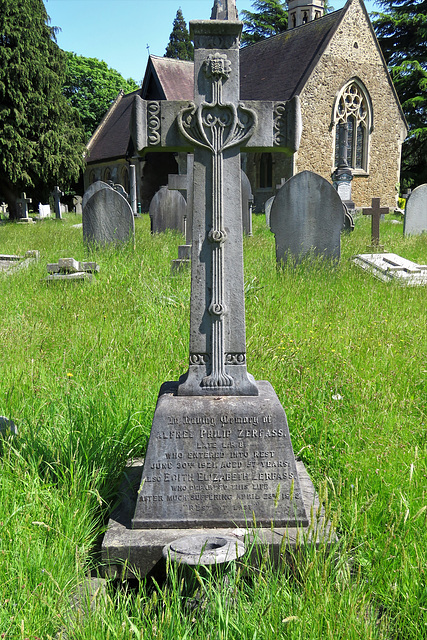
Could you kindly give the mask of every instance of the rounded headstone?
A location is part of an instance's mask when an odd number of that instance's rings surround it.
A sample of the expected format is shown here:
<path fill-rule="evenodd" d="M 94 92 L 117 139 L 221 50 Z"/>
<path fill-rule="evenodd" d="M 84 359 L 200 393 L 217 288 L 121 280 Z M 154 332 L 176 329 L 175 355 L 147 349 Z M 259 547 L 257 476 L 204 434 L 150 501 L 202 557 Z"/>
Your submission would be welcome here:
<path fill-rule="evenodd" d="M 169 190 L 167 186 L 162 186 L 158 192 L 154 196 L 151 201 L 149 209 L 149 213 L 151 221 L 151 233 L 161 233 L 169 229 L 184 233 L 184 218 L 187 213 L 187 209 L 186 200 L 179 191 L 173 190 Z"/>
<path fill-rule="evenodd" d="M 107 185 L 105 188 L 95 191 L 86 203 L 83 209 L 83 236 L 85 243 L 90 244 L 90 243 L 101 244 L 127 242 L 133 239 L 134 235 L 134 218 L 132 210 L 126 199 L 116 191 Z"/>
<path fill-rule="evenodd" d="M 290 178 L 280 189 L 276 195 L 271 210 L 271 230 L 275 234 L 276 246 L 276 262 L 285 262 L 288 256 L 292 256 L 298 262 L 308 253 L 335 259 L 340 259 L 340 236 L 343 225 L 344 214 L 342 201 L 334 187 L 325 179 L 319 175 L 309 171 L 303 171 Z"/>
<path fill-rule="evenodd" d="M 427 183 L 419 186 L 413 191 L 411 193 L 406 203 L 404 223 L 404 235 L 418 235 L 424 232 L 427 232 Z"/>
<path fill-rule="evenodd" d="M 84 209 L 89 199 L 98 191 L 107 188 L 111 188 L 108 184 L 102 181 L 96 181 L 88 187 L 83 196 L 82 203 L 82 209 Z"/>

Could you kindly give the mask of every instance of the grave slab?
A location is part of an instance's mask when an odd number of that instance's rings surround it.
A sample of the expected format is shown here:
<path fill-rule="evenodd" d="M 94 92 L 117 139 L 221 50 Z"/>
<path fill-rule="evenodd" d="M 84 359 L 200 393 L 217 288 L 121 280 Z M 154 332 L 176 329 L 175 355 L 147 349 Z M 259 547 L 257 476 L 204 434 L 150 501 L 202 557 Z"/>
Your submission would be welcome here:
<path fill-rule="evenodd" d="M 427 285 L 427 265 L 420 265 L 393 253 L 383 253 L 379 254 L 360 254 L 353 257 L 352 261 L 358 266 L 384 282 L 396 281 L 400 284 L 407 286 L 414 286 Z"/>

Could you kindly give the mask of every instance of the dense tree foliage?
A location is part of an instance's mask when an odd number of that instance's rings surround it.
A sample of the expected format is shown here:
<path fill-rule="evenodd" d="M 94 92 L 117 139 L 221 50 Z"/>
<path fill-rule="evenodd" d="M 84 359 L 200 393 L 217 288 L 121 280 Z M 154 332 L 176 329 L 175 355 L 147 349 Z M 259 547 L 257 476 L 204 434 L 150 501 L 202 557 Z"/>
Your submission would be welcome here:
<path fill-rule="evenodd" d="M 190 38 L 188 30 L 181 9 L 179 8 L 173 23 L 173 27 L 166 50 L 165 57 L 183 60 L 193 60 L 194 54 L 194 48 Z"/>
<path fill-rule="evenodd" d="M 242 46 L 249 45 L 274 35 L 281 33 L 287 29 L 288 16 L 287 9 L 287 2 L 282 2 L 279 0 L 255 0 L 252 5 L 253 11 L 241 10 L 240 15 L 243 20 L 244 26 L 242 37 Z"/>
<path fill-rule="evenodd" d="M 42 0 L 0 0 L 0 195 L 8 203 L 10 219 L 17 217 L 16 200 L 22 190 L 29 190 L 33 187 L 43 188 L 48 192 L 56 183 L 65 188 L 78 177 L 83 165 L 83 131 L 80 126 L 77 112 L 68 104 L 62 92 L 65 69 L 65 56 L 55 42 L 54 29 L 49 26 L 49 19 Z"/>
<path fill-rule="evenodd" d="M 402 161 L 402 186 L 408 188 L 427 182 L 427 18 L 427 0 L 378 0 L 383 12 L 374 12 L 373 17 L 373 24 L 381 47 L 388 65 L 410 129 L 408 139 L 403 146 Z"/>
<path fill-rule="evenodd" d="M 135 90 L 139 87 L 132 78 L 126 80 L 115 70 L 109 67 L 104 61 L 77 55 L 70 52 L 66 52 L 67 59 L 66 74 L 63 90 L 63 94 L 71 105 L 77 109 L 85 132 L 86 141 L 88 141 L 113 101 L 122 89 L 126 94 Z"/>

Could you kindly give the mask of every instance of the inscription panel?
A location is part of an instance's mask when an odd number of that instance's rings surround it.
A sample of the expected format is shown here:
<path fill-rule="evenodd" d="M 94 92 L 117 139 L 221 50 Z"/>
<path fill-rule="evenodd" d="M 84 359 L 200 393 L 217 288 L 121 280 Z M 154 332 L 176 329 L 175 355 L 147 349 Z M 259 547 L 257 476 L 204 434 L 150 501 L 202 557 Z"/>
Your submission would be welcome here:
<path fill-rule="evenodd" d="M 260 382 L 260 397 L 192 397 L 191 404 L 186 397 L 178 397 L 167 393 L 160 396 L 154 418 L 133 525 L 134 528 L 210 526 L 252 526 L 255 522 L 259 525 L 293 526 L 308 523 L 303 502 L 285 413 L 269 383 Z"/>

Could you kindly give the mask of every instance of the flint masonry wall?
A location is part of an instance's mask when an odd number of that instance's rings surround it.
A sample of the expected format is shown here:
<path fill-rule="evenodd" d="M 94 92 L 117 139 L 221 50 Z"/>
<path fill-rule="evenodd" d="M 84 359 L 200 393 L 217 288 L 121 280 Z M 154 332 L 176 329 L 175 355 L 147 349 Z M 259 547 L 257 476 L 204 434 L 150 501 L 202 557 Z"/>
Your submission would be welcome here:
<path fill-rule="evenodd" d="M 295 158 L 295 172 L 311 170 L 330 180 L 334 164 L 334 147 L 333 112 L 336 98 L 345 84 L 355 77 L 363 82 L 371 98 L 373 115 L 370 139 L 367 172 L 357 172 L 352 183 L 352 197 L 357 207 L 370 206 L 372 197 L 380 197 L 382 205 L 392 207 L 396 205 L 396 185 L 399 181 L 401 146 L 406 135 L 406 128 L 391 85 L 377 44 L 358 0 L 350 5 L 340 25 L 300 95 L 303 119 L 303 131 L 300 149 Z"/>

